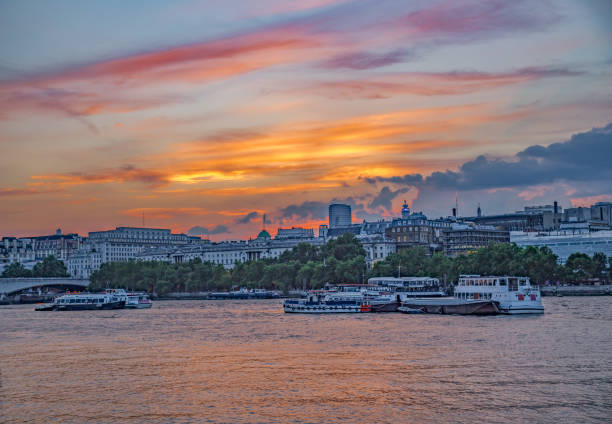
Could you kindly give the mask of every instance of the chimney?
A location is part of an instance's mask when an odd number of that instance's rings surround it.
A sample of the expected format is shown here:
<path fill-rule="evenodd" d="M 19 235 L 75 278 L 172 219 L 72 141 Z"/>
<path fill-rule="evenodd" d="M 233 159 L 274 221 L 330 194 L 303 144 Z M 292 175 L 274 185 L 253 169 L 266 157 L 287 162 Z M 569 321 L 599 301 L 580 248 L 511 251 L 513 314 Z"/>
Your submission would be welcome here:
<path fill-rule="evenodd" d="M 558 202 L 556 201 L 554 201 L 554 214 L 556 215 L 558 212 Z"/>
<path fill-rule="evenodd" d="M 456 217 L 457 215 L 457 210 L 458 209 L 454 208 L 452 210 L 453 217 Z"/>

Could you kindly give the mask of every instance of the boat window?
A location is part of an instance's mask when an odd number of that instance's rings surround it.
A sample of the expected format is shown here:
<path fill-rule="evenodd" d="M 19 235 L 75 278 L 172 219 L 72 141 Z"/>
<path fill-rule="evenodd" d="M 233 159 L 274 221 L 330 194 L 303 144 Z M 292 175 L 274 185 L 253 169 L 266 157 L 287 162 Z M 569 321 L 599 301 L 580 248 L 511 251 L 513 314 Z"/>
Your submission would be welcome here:
<path fill-rule="evenodd" d="M 521 286 L 525 286 L 526 284 L 526 280 L 524 279 L 523 279 L 519 280 L 520 287 Z"/>
<path fill-rule="evenodd" d="M 518 289 L 518 279 L 516 278 L 510 278 L 508 279 L 509 291 L 517 291 Z"/>
<path fill-rule="evenodd" d="M 70 303 L 76 303 L 76 299 L 70 299 Z"/>
<path fill-rule="evenodd" d="M 506 286 L 506 279 L 500 279 L 499 281 L 499 285 L 502 286 Z"/>

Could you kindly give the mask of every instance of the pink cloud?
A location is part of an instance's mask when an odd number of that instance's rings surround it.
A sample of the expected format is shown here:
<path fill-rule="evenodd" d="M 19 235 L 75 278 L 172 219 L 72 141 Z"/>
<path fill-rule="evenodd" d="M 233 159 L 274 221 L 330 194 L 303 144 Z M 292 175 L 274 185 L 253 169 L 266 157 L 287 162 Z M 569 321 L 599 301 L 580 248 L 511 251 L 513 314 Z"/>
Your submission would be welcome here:
<path fill-rule="evenodd" d="M 571 198 L 571 202 L 573 207 L 588 206 L 598 202 L 612 202 L 612 194 L 603 194 L 601 195 Z"/>
<path fill-rule="evenodd" d="M 318 83 L 311 88 L 317 92 L 332 98 L 358 98 L 373 99 L 386 98 L 406 94 L 427 96 L 467 94 L 521 83 L 538 79 L 554 77 L 567 77 L 580 75 L 579 72 L 566 69 L 526 68 L 510 72 L 502 73 L 469 72 L 417 73 L 413 72 L 378 74 L 367 78 Z"/>
<path fill-rule="evenodd" d="M 412 36 L 433 38 L 438 37 L 446 37 L 445 42 L 451 42 L 450 37 L 455 38 L 455 43 L 467 39 L 479 38 L 487 35 L 512 31 L 542 28 L 560 19 L 550 8 L 546 8 L 545 13 L 541 13 L 532 2 L 520 1 L 509 2 L 501 0 L 494 0 L 485 2 L 465 2 L 447 1 L 431 7 L 409 13 L 394 20 L 396 26 L 405 28 L 406 33 Z"/>

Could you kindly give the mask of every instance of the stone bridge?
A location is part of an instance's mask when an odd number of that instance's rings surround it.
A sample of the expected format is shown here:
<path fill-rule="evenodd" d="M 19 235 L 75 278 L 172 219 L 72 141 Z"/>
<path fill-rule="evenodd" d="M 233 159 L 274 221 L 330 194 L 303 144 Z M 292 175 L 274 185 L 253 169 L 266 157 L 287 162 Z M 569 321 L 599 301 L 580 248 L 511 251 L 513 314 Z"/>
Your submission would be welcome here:
<path fill-rule="evenodd" d="M 5 294 L 7 295 L 31 288 L 48 287 L 59 287 L 71 289 L 79 289 L 86 288 L 89 284 L 89 279 L 80 279 L 61 277 L 49 277 L 47 278 L 0 278 L 0 294 Z"/>

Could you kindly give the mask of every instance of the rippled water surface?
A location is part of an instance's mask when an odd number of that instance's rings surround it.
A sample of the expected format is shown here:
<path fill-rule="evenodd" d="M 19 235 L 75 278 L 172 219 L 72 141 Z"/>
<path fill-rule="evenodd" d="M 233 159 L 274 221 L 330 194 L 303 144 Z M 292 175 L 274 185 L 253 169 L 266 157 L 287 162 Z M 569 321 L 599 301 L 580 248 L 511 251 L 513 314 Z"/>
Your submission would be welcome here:
<path fill-rule="evenodd" d="M 33 305 L 0 306 L 0 422 L 196 423 L 201 422 L 287 423 L 424 422 L 609 422 L 612 416 L 612 297 L 545 298 L 546 315 L 538 316 L 459 317 L 453 316 L 386 314 L 307 315 L 283 314 L 281 301 L 157 301 L 151 310 L 33 312 Z"/>

